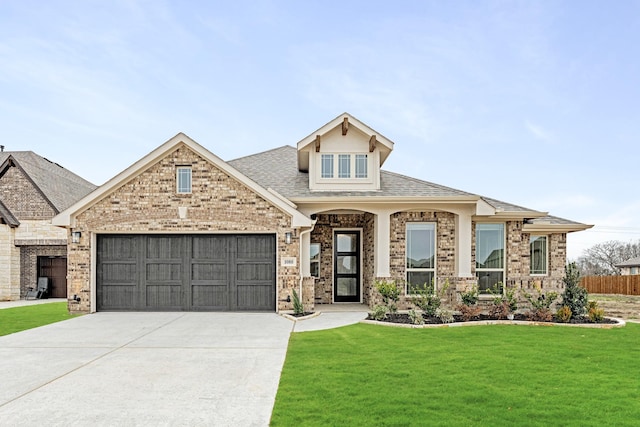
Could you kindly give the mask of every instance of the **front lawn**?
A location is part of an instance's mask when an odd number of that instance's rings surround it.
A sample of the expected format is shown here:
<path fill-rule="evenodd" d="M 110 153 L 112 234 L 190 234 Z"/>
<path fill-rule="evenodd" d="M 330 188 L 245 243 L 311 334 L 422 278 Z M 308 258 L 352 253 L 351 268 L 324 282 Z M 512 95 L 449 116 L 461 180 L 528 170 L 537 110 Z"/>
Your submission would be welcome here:
<path fill-rule="evenodd" d="M 640 325 L 630 324 L 623 328 L 609 330 L 542 326 L 483 326 L 458 328 L 408 329 L 359 324 L 332 330 L 292 334 L 272 417 L 272 426 L 304 425 L 333 426 L 386 425 L 390 426 L 435 425 L 471 426 L 558 425 L 568 426 L 637 425 L 640 415 Z"/>
<path fill-rule="evenodd" d="M 11 308 L 4 309 L 0 310 L 0 336 L 6 335 L 17 332 L 72 318 L 73 316 L 68 313 L 67 302 L 59 302 L 57 303 L 50 303 Z"/>

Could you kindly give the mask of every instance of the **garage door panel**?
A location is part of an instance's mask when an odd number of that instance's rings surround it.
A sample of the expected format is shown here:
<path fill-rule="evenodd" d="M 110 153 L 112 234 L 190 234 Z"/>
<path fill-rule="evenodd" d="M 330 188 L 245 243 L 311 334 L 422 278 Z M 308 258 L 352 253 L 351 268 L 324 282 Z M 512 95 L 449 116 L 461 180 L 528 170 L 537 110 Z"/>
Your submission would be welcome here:
<path fill-rule="evenodd" d="M 162 309 L 179 309 L 183 306 L 182 299 L 183 292 L 181 283 L 175 284 L 146 284 L 146 308 L 151 309 L 157 308 Z"/>
<path fill-rule="evenodd" d="M 97 293 L 97 297 L 98 309 L 106 307 L 113 310 L 129 310 L 137 308 L 136 299 L 136 294 L 137 286 L 129 284 L 118 284 L 112 283 L 99 287 Z"/>
<path fill-rule="evenodd" d="M 227 308 L 229 304 L 228 297 L 228 288 L 227 283 L 224 282 L 220 284 L 210 283 L 200 283 L 192 284 L 192 307 L 207 308 L 222 310 Z"/>
<path fill-rule="evenodd" d="M 98 237 L 97 293 L 99 310 L 213 310 L 217 311 L 252 310 L 275 310 L 275 235 L 109 235 Z"/>
<path fill-rule="evenodd" d="M 170 263 L 163 264 L 157 263 L 151 263 L 147 264 L 146 269 L 146 281 L 182 281 L 182 264 L 177 264 L 174 262 Z"/>
<path fill-rule="evenodd" d="M 239 310 L 270 310 L 272 307 L 273 286 L 271 285 L 244 283 L 238 283 L 237 290 L 237 298 L 236 305 Z"/>

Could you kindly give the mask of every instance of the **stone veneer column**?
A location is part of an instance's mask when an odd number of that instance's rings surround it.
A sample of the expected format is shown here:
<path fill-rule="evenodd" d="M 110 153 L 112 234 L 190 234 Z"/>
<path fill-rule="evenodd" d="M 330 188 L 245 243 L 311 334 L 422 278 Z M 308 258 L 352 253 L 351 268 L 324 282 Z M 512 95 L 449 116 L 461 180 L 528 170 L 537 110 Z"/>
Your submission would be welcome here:
<path fill-rule="evenodd" d="M 0 274 L 0 301 L 17 300 L 20 295 L 20 251 L 14 244 L 14 229 L 6 225 L 0 225 L 0 265 L 8 266 L 8 270 Z"/>

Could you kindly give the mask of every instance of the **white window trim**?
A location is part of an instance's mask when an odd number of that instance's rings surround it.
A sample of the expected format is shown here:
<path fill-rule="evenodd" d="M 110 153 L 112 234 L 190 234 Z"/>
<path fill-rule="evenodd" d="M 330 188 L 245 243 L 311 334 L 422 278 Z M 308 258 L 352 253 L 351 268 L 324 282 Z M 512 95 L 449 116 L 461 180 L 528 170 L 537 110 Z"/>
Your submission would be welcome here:
<path fill-rule="evenodd" d="M 438 237 L 438 223 L 434 221 L 428 221 L 424 222 L 407 222 L 405 225 L 405 255 L 404 259 L 405 271 L 405 295 L 418 295 L 416 294 L 409 293 L 409 280 L 408 282 L 409 272 L 433 272 L 433 291 L 437 293 L 437 260 L 438 258 L 437 253 L 438 247 L 437 243 Z M 409 225 L 418 225 L 422 224 L 434 224 L 434 268 L 410 268 L 406 267 L 407 263 L 408 253 L 409 248 L 407 243 L 408 241 L 408 231 Z"/>
<path fill-rule="evenodd" d="M 344 153 L 320 153 L 320 169 L 318 174 L 320 182 L 337 182 L 335 183 L 351 182 L 355 181 L 365 183 L 369 183 L 373 182 L 371 171 L 371 158 L 370 153 L 360 152 L 348 152 Z M 333 155 L 333 177 L 322 177 L 322 157 L 325 155 Z M 366 155 L 366 168 L 367 176 L 356 178 L 356 155 Z M 344 156 L 346 155 L 350 156 L 350 169 L 349 171 L 350 175 L 348 178 L 344 177 L 343 178 L 339 177 L 340 169 L 340 156 Z"/>
<path fill-rule="evenodd" d="M 176 193 L 179 194 L 191 194 L 192 192 L 193 182 L 193 178 L 192 167 L 190 166 L 177 166 L 176 169 Z M 181 191 L 180 184 L 180 171 L 183 170 L 188 170 L 189 172 L 189 191 Z"/>
<path fill-rule="evenodd" d="M 506 277 L 507 245 L 507 224 L 502 222 L 476 222 L 474 230 L 475 237 L 475 246 L 474 251 L 477 257 L 477 226 L 480 224 L 501 224 L 503 227 L 503 253 L 502 262 L 503 266 L 501 269 L 493 268 L 477 268 L 477 258 L 474 262 L 476 280 L 477 278 L 477 272 L 502 272 L 503 293 L 506 287 L 504 282 L 508 279 Z M 480 294 L 480 298 L 487 295 L 485 292 Z"/>
<path fill-rule="evenodd" d="M 550 240 L 548 235 L 537 235 L 532 234 L 531 236 L 530 234 L 530 246 L 531 244 L 531 238 L 536 237 L 545 237 L 546 241 L 545 250 L 546 248 L 545 258 L 546 256 L 546 262 L 545 266 L 546 268 L 546 272 L 544 273 L 531 273 L 531 264 L 533 260 L 530 253 L 530 265 L 529 272 L 530 276 L 535 277 L 547 277 L 549 274 L 549 240 Z"/>

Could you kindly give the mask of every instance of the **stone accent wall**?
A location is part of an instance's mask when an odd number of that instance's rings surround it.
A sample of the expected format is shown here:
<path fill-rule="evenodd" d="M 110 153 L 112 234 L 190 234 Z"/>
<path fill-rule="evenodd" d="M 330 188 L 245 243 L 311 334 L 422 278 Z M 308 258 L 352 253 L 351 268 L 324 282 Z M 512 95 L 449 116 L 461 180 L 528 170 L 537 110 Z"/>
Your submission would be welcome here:
<path fill-rule="evenodd" d="M 70 311 L 90 311 L 91 248 L 92 234 L 110 232 L 149 233 L 240 232 L 277 233 L 277 293 L 279 309 L 292 309 L 292 304 L 283 301 L 293 288 L 299 286 L 299 266 L 285 268 L 280 266 L 282 257 L 299 257 L 299 238 L 295 237 L 290 245 L 285 243 L 285 233 L 291 231 L 291 217 L 255 193 L 243 184 L 225 173 L 183 145 L 165 157 L 77 216 L 75 230 L 83 232 L 80 243 L 69 245 L 68 258 L 68 295 L 79 294 L 83 300 L 78 304 L 70 305 Z M 176 165 L 190 165 L 192 169 L 192 194 L 176 194 Z M 178 207 L 186 208 L 186 218 L 180 219 Z"/>
<path fill-rule="evenodd" d="M 362 283 L 363 289 L 363 303 L 368 304 L 369 302 L 369 296 L 371 293 L 371 288 L 373 288 L 375 283 L 375 223 L 376 215 L 369 213 L 364 213 L 364 223 L 362 239 L 363 241 L 363 285 Z"/>
<path fill-rule="evenodd" d="M 2 269 L 0 276 L 0 301 L 8 301 L 20 299 L 20 254 L 19 250 L 14 243 L 15 229 L 4 224 L 0 224 L 0 265 Z"/>
<path fill-rule="evenodd" d="M 406 279 L 406 224 L 412 222 L 431 222 L 436 223 L 436 249 L 437 253 L 436 268 L 437 286 L 441 286 L 444 278 L 453 278 L 455 274 L 455 215 L 448 212 L 400 212 L 391 215 L 391 239 L 390 262 L 390 270 L 392 277 L 397 283 L 401 283 L 402 294 L 399 304 L 399 309 L 406 309 L 412 307 L 406 293 L 405 283 Z"/>
<path fill-rule="evenodd" d="M 333 300 L 333 237 L 335 229 L 362 229 L 361 237 L 362 241 L 362 276 L 363 298 L 367 298 L 367 289 L 373 281 L 373 268 L 374 248 L 373 244 L 374 234 L 374 215 L 366 213 L 360 214 L 317 214 L 317 222 L 311 234 L 311 243 L 320 243 L 321 247 L 320 260 L 320 277 L 316 280 L 315 289 L 315 299 L 317 303 L 330 304 Z"/>
<path fill-rule="evenodd" d="M 24 220 L 51 219 L 56 213 L 54 209 L 19 168 L 14 166 L 9 168 L 6 172 L 0 179 L 0 198 L 5 205 L 20 222 Z"/>
<path fill-rule="evenodd" d="M 29 287 L 36 287 L 38 274 L 38 263 L 37 258 L 40 256 L 61 256 L 63 257 L 67 255 L 67 245 L 49 246 L 20 246 L 20 298 L 24 298 Z"/>
<path fill-rule="evenodd" d="M 17 245 L 24 244 L 60 244 L 61 240 L 66 245 L 67 233 L 65 229 L 51 224 L 51 220 L 50 218 L 46 220 L 27 220 L 21 221 L 20 226 L 16 228 L 16 233 L 15 237 Z"/>

